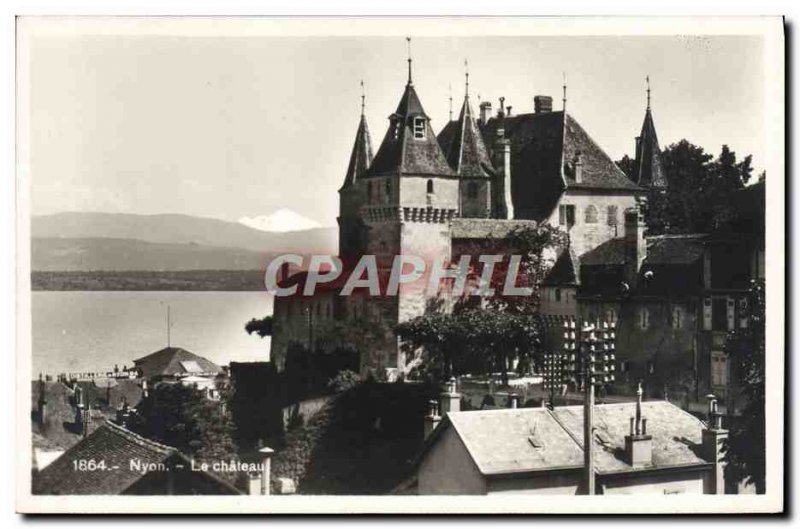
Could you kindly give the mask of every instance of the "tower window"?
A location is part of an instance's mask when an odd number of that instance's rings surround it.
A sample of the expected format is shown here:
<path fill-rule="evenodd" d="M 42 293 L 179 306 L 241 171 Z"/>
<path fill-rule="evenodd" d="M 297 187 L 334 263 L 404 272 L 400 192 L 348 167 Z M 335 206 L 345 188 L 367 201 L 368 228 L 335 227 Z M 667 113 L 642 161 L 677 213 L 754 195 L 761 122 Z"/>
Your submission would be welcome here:
<path fill-rule="evenodd" d="M 555 301 L 561 302 L 561 290 L 559 289 L 555 289 Z"/>
<path fill-rule="evenodd" d="M 416 117 L 418 118 L 414 118 L 413 123 L 414 139 L 425 139 L 425 122 L 424 118 Z"/>
<path fill-rule="evenodd" d="M 434 192 L 434 184 L 432 180 L 428 180 L 427 183 L 427 193 L 429 194 L 433 194 Z"/>
<path fill-rule="evenodd" d="M 598 222 L 598 217 L 597 210 L 594 205 L 590 205 L 586 208 L 585 215 L 585 223 L 590 224 L 594 224 Z"/>
<path fill-rule="evenodd" d="M 391 184 L 391 182 L 388 178 L 385 182 L 385 193 L 387 198 L 390 198 L 392 189 Z"/>
<path fill-rule="evenodd" d="M 393 139 L 398 139 L 399 137 L 401 125 L 400 120 L 394 119 L 391 124 Z"/>
<path fill-rule="evenodd" d="M 608 206 L 607 211 L 607 222 L 608 226 L 615 226 L 618 224 L 617 215 L 618 217 L 617 210 L 617 206 Z"/>
<path fill-rule="evenodd" d="M 559 225 L 571 227 L 575 224 L 575 205 L 559 205 Z"/>
<path fill-rule="evenodd" d="M 468 184 L 467 189 L 467 194 L 468 198 L 472 199 L 476 199 L 478 196 L 478 184 L 474 182 L 472 182 Z"/>

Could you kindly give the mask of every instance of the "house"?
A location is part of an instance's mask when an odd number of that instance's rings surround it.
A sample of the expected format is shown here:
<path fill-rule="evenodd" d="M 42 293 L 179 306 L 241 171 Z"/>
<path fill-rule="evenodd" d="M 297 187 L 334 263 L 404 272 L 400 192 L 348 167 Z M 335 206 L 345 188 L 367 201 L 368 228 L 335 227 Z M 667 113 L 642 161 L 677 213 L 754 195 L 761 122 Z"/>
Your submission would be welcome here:
<path fill-rule="evenodd" d="M 584 406 L 565 406 L 554 408 L 516 408 L 479 411 L 449 411 L 428 436 L 416 463 L 412 479 L 405 485 L 419 494 L 483 495 L 504 494 L 585 494 L 583 428 Z M 641 395 L 637 402 L 595 405 L 594 413 L 595 494 L 722 494 L 725 489 L 723 466 L 720 462 L 722 441 L 727 435 L 716 420 L 707 425 L 689 413 L 666 401 L 641 401 Z"/>
<path fill-rule="evenodd" d="M 550 96 L 535 96 L 532 112 L 515 115 L 502 97 L 495 116 L 488 101 L 479 102 L 479 115 L 474 114 L 467 75 L 463 103 L 456 119 L 451 118 L 437 135 L 416 91 L 409 60 L 408 80 L 376 153 L 374 149 L 364 112 L 364 101 L 349 162 L 339 193 L 339 254 L 346 267 L 363 255 L 374 255 L 380 268 L 386 269 L 397 255 L 414 255 L 433 265 L 466 255 L 475 256 L 476 248 L 491 248 L 494 254 L 511 254 L 506 237 L 514 230 L 549 223 L 568 233 L 573 250 L 579 255 L 619 236 L 623 213 L 645 195 L 651 180 L 643 179 L 643 187 L 629 179 L 567 110 L 554 111 Z M 447 292 L 433 294 L 412 288 L 402 289 L 396 297 L 342 296 L 331 285 L 312 296 L 276 297 L 274 308 L 275 318 L 270 355 L 280 371 L 284 369 L 288 351 L 294 344 L 316 348 L 317 321 L 351 321 L 365 312 L 388 329 L 423 314 L 436 304 L 446 311 L 450 305 Z M 371 368 L 387 372 L 390 377 L 410 370 L 414 365 L 392 332 L 387 332 L 371 346 L 369 356 L 359 362 L 362 373 Z"/>
<path fill-rule="evenodd" d="M 211 495 L 243 494 L 237 488 L 210 472 L 191 468 L 191 460 L 176 449 L 147 439 L 111 422 L 107 422 L 33 476 L 33 493 L 44 495 L 192 495 L 196 494 Z"/>
<path fill-rule="evenodd" d="M 139 372 L 140 377 L 149 380 L 176 379 L 191 376 L 215 377 L 223 372 L 222 368 L 205 358 L 178 347 L 167 347 L 148 355 L 134 360 L 134 369 Z"/>

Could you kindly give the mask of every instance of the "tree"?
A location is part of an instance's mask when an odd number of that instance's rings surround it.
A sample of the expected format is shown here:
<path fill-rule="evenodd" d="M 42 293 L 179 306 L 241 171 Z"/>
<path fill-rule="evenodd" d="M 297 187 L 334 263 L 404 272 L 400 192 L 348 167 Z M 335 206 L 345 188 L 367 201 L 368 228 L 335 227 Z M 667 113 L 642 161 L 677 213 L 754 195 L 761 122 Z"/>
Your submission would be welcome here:
<path fill-rule="evenodd" d="M 755 486 L 758 493 L 765 493 L 766 456 L 765 409 L 765 286 L 762 280 L 753 282 L 748 298 L 749 315 L 747 327 L 730 333 L 727 340 L 725 350 L 732 362 L 732 370 L 738 381 L 741 397 L 746 401 L 741 414 L 730 426 L 729 436 L 724 445 L 725 452 L 724 460 L 727 464 L 726 477 L 738 482 L 743 480 Z"/>
<path fill-rule="evenodd" d="M 238 460 L 236 445 L 233 440 L 233 426 L 228 416 L 224 413 L 220 402 L 210 401 L 200 390 L 180 384 L 162 383 L 156 385 L 151 391 L 137 406 L 137 412 L 132 418 L 129 424 L 131 430 L 145 437 L 173 447 L 199 461 L 212 462 Z M 233 482 L 237 476 L 233 473 L 221 474 Z"/>
<path fill-rule="evenodd" d="M 752 176 L 752 156 L 747 156 L 741 161 L 737 161 L 736 154 L 723 144 L 720 154 L 716 159 L 701 147 L 692 144 L 684 139 L 665 148 L 660 156 L 668 186 L 666 190 L 651 189 L 643 208 L 649 234 L 654 235 L 666 233 L 708 233 L 732 216 L 730 199 L 733 192 L 743 188 Z M 635 170 L 635 163 L 626 156 L 617 163 L 630 178 Z"/>
<path fill-rule="evenodd" d="M 267 336 L 271 336 L 273 331 L 273 316 L 269 315 L 261 319 L 252 319 L 245 325 L 245 329 L 248 334 L 252 334 L 255 332 L 259 337 L 263 338 Z"/>

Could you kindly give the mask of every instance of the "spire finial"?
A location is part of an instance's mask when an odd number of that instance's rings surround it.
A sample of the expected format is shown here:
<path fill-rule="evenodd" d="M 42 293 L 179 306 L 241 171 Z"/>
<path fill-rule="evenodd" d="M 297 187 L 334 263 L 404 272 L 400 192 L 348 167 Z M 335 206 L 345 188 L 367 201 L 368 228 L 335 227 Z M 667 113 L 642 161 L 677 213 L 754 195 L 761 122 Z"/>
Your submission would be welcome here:
<path fill-rule="evenodd" d="M 361 115 L 363 116 L 365 113 L 365 87 L 363 79 L 360 81 L 361 93 Z"/>
<path fill-rule="evenodd" d="M 452 84 L 448 84 L 449 92 L 449 99 L 448 97 L 449 103 L 449 121 L 453 121 L 453 107 L 452 102 L 453 104 L 452 89 Z"/>
<path fill-rule="evenodd" d="M 647 104 L 646 110 L 650 111 L 651 107 L 651 92 L 649 74 L 646 76 L 646 80 Z"/>
<path fill-rule="evenodd" d="M 408 64 L 408 85 L 412 84 L 412 67 L 411 44 L 411 37 L 406 37 L 407 42 Z"/>
<path fill-rule="evenodd" d="M 565 72 L 562 72 L 563 82 L 563 86 L 562 109 L 565 113 L 566 110 L 567 94 L 567 89 L 566 76 Z"/>
<path fill-rule="evenodd" d="M 465 72 L 465 97 L 469 97 L 469 69 L 468 60 L 466 59 L 464 60 Z"/>

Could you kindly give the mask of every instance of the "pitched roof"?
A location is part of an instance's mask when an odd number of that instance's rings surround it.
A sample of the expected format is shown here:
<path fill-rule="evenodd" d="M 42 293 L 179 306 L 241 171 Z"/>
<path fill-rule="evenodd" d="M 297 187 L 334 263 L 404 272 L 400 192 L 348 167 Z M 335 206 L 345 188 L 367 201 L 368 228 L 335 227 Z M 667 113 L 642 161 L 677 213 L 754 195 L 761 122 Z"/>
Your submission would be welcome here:
<path fill-rule="evenodd" d="M 643 187 L 667 188 L 667 182 L 661 161 L 661 151 L 659 145 L 651 111 L 649 107 L 646 110 L 641 132 L 638 140 L 635 159 L 636 183 Z"/>
<path fill-rule="evenodd" d="M 449 413 L 426 445 L 427 450 L 448 424 L 453 427 L 481 473 L 487 475 L 563 469 L 580 469 L 583 464 L 583 406 L 565 406 L 552 410 L 541 408 L 526 408 Z M 692 415 L 666 401 L 651 401 L 642 403 L 642 414 L 647 419 L 648 433 L 653 439 L 653 464 L 649 469 L 707 464 L 699 455 L 704 424 Z M 596 468 L 599 474 L 632 470 L 631 466 L 625 461 L 624 438 L 629 432 L 630 418 L 635 415 L 636 403 L 599 404 L 595 408 L 595 439 Z"/>
<path fill-rule="evenodd" d="M 511 147 L 511 161 L 512 195 L 516 216 L 541 220 L 550 215 L 565 189 L 600 189 L 634 193 L 643 191 L 640 187 L 631 182 L 572 116 L 562 111 L 524 114 L 504 118 L 496 117 L 489 120 L 481 132 L 488 145 L 496 136 L 501 120 Z M 581 182 L 576 182 L 574 176 L 574 161 L 579 151 L 582 156 L 583 165 Z"/>
<path fill-rule="evenodd" d="M 345 178 L 342 188 L 344 188 L 355 183 L 356 179 L 361 177 L 367 170 L 372 162 L 373 158 L 373 153 L 370 135 L 365 115 L 362 112 Z"/>
<path fill-rule="evenodd" d="M 180 348 L 172 347 L 168 347 L 134 361 L 135 367 L 140 369 L 144 378 L 149 378 L 155 376 L 169 376 L 180 375 L 188 373 L 197 373 L 197 369 L 192 369 L 193 365 L 186 362 L 195 361 L 202 373 L 221 373 L 223 368 L 200 356 Z"/>
<path fill-rule="evenodd" d="M 464 100 L 458 120 L 450 121 L 440 133 L 437 139 L 445 155 L 450 166 L 459 176 L 474 177 L 489 177 L 493 173 L 493 169 L 488 152 L 473 114 L 468 96 Z"/>
<path fill-rule="evenodd" d="M 107 422 L 68 450 L 33 478 L 33 494 L 63 495 L 115 495 L 123 493 L 146 475 L 136 469 L 131 468 L 131 461 L 139 461 L 143 466 L 166 464 L 169 459 L 179 458 L 188 466 L 189 460 L 175 448 L 161 444 L 138 435 L 120 426 Z M 73 461 L 88 461 L 105 462 L 106 469 L 102 471 L 88 471 L 75 468 Z M 233 494 L 240 493 L 237 489 L 211 474 L 203 472 L 204 476 L 213 480 Z"/>
<path fill-rule="evenodd" d="M 430 124 L 430 120 L 425 113 L 412 83 L 408 83 L 395 113 L 390 116 L 390 125 L 378 151 L 365 176 L 396 175 L 409 174 L 454 176 L 454 172 L 449 166 Z M 421 139 L 414 138 L 413 121 L 415 117 L 425 118 L 425 137 Z M 396 136 L 394 129 L 395 122 L 398 127 Z"/>
<path fill-rule="evenodd" d="M 579 273 L 580 267 L 580 262 L 571 246 L 567 246 L 559 255 L 555 263 L 548 273 L 543 282 L 544 285 L 554 286 L 555 285 L 580 285 L 580 277 Z"/>

